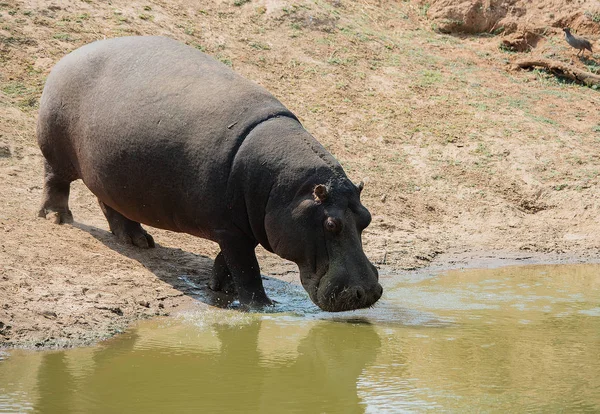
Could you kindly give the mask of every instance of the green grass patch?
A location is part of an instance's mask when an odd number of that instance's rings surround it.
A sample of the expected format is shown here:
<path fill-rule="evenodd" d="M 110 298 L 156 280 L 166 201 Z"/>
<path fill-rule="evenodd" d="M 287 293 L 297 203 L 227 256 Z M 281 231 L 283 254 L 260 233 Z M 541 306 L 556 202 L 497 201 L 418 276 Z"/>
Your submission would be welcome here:
<path fill-rule="evenodd" d="M 230 58 L 218 55 L 217 58 L 219 61 L 230 67 L 234 66 Z"/>
<path fill-rule="evenodd" d="M 422 72 L 421 70 L 421 75 L 419 81 L 419 85 L 422 86 L 429 86 L 437 84 L 442 82 L 443 78 L 441 72 L 434 70 L 423 70 Z"/>
<path fill-rule="evenodd" d="M 267 44 L 259 42 L 250 42 L 249 45 L 251 47 L 254 49 L 259 50 L 269 50 L 272 48 Z"/>
<path fill-rule="evenodd" d="M 583 14 L 586 16 L 595 23 L 600 23 L 600 12 L 593 12 L 587 11 Z"/>
<path fill-rule="evenodd" d="M 206 47 L 197 43 L 192 43 L 191 46 L 192 46 L 199 50 L 203 52 L 206 52 Z"/>
<path fill-rule="evenodd" d="M 600 64 L 598 64 L 595 60 L 589 59 L 585 59 L 584 63 L 587 69 L 591 72 L 596 74 L 600 74 Z"/>
<path fill-rule="evenodd" d="M 67 33 L 57 33 L 53 35 L 54 40 L 55 39 L 65 41 L 69 41 L 73 40 L 69 34 Z"/>
<path fill-rule="evenodd" d="M 3 86 L 1 90 L 7 95 L 12 96 L 10 97 L 20 96 L 28 92 L 28 89 L 23 83 L 19 82 L 12 82 L 14 83 L 9 83 Z"/>
<path fill-rule="evenodd" d="M 490 158 L 493 156 L 491 152 L 486 144 L 482 142 L 480 142 L 477 147 L 474 151 L 475 153 L 483 155 L 488 158 Z"/>
<path fill-rule="evenodd" d="M 346 65 L 350 63 L 351 61 L 351 59 L 344 58 L 335 56 L 333 56 L 328 59 L 327 63 L 331 65 Z"/>
<path fill-rule="evenodd" d="M 524 100 L 515 98 L 509 98 L 508 101 L 509 106 L 515 108 L 523 109 L 526 105 L 526 103 Z"/>
<path fill-rule="evenodd" d="M 562 191 L 562 190 L 567 188 L 568 186 L 567 184 L 563 183 L 561 184 L 556 185 L 552 188 L 556 191 Z"/>
<path fill-rule="evenodd" d="M 554 120 L 541 116 L 531 115 L 531 119 L 532 119 L 538 122 L 553 125 L 559 125 L 557 124 L 559 123 Z"/>
<path fill-rule="evenodd" d="M 469 102 L 468 105 L 473 107 L 480 111 L 486 111 L 490 108 L 485 103 L 477 102 Z"/>
<path fill-rule="evenodd" d="M 20 108 L 24 110 L 32 109 L 37 107 L 38 103 L 37 95 L 38 91 L 34 88 L 28 88 L 24 83 L 20 82 L 12 82 L 2 85 L 0 89 L 3 93 L 12 98 L 15 99 L 16 105 Z"/>

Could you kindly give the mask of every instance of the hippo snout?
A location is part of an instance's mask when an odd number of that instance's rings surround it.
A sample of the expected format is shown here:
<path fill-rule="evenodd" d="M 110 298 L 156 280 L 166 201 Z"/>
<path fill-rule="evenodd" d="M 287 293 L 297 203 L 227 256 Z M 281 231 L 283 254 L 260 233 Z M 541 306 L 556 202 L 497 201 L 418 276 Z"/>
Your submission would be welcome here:
<path fill-rule="evenodd" d="M 374 268 L 375 275 L 369 275 L 368 282 L 363 281 L 351 284 L 337 283 L 330 283 L 326 277 L 321 281 L 320 286 L 317 292 L 315 303 L 323 310 L 331 312 L 336 312 L 360 309 L 370 307 L 379 300 L 383 292 L 383 288 L 378 282 L 378 277 L 377 272 Z"/>

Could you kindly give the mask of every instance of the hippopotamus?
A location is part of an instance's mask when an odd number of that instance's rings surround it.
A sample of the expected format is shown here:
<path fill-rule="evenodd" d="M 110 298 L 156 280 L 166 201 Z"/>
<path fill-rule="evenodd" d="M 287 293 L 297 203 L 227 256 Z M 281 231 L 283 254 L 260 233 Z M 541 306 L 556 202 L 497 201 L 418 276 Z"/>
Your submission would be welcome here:
<path fill-rule="evenodd" d="M 165 37 L 135 36 L 97 41 L 77 49 L 60 60 L 48 76 L 40 102 L 36 139 L 46 162 L 43 196 L 39 217 L 51 216 L 60 224 L 74 221 L 68 203 L 71 182 L 80 178 L 97 198 L 112 233 L 123 242 L 143 248 L 155 247 L 154 240 L 140 224 L 193 235 L 216 242 L 220 247 L 209 283 L 211 289 L 235 294 L 242 306 L 259 308 L 273 304 L 264 289 L 255 250 L 258 245 L 298 265 L 301 283 L 314 303 L 325 311 L 342 311 L 370 307 L 383 295 L 377 271 L 362 249 L 362 232 L 370 223 L 371 215 L 359 200 L 363 184 L 353 185 L 337 161 L 302 125 L 296 116 L 265 89 L 237 74 L 227 66 L 194 48 Z"/>

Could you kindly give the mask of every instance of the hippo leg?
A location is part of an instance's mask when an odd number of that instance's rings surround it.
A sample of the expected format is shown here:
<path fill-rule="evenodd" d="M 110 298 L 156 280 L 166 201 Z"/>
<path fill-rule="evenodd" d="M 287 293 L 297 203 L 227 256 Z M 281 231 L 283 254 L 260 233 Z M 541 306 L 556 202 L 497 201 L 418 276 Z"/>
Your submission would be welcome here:
<path fill-rule="evenodd" d="M 227 267 L 230 271 L 238 298 L 241 304 L 251 308 L 260 308 L 274 304 L 267 296 L 263 286 L 258 262 L 255 253 L 256 244 L 241 238 L 231 238 L 226 242 L 220 243 L 221 250 Z"/>
<path fill-rule="evenodd" d="M 124 243 L 134 245 L 143 248 L 153 248 L 155 245 L 153 238 L 141 227 L 140 223 L 130 220 L 98 199 L 101 208 L 108 221 L 111 232 L 120 240 Z"/>
<path fill-rule="evenodd" d="M 73 179 L 67 178 L 64 174 L 60 174 L 58 170 L 52 167 L 46 159 L 45 164 L 45 174 L 42 205 L 38 213 L 39 217 L 47 218 L 48 214 L 53 214 L 53 219 L 56 224 L 73 223 L 73 216 L 68 206 L 68 201 L 70 190 L 70 184 Z"/>
<path fill-rule="evenodd" d="M 235 292 L 235 285 L 230 271 L 226 264 L 224 256 L 222 252 L 219 252 L 215 259 L 211 278 L 208 284 L 209 288 L 214 291 L 221 291 L 226 293 L 231 294 Z"/>

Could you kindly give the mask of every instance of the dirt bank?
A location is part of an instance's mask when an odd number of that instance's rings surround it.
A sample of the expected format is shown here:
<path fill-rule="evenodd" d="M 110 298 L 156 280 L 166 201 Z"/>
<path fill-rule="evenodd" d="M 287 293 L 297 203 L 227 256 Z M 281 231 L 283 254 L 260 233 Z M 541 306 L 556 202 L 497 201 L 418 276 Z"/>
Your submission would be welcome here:
<path fill-rule="evenodd" d="M 546 32 L 550 27 L 560 28 L 569 27 L 581 34 L 600 34 L 600 3 L 595 0 L 585 0 L 576 2 L 560 0 L 538 0 L 534 2 L 526 0 L 470 0 L 464 1 L 446 0 L 420 1 L 421 10 L 433 23 L 433 28 L 445 33 L 501 33 L 508 34 L 520 31 Z"/>
<path fill-rule="evenodd" d="M 438 263 L 445 267 L 463 256 L 436 259 L 442 252 L 476 257 L 485 252 L 506 251 L 540 260 L 597 260 L 600 244 L 598 183 L 600 172 L 600 96 L 596 90 L 560 82 L 540 72 L 514 72 L 509 69 L 516 55 L 499 49 L 499 37 L 455 37 L 435 32 L 420 2 L 336 1 L 218 1 L 203 3 L 179 0 L 133 1 L 70 1 L 52 2 L 11 0 L 0 3 L 0 341 L 2 346 L 66 346 L 91 342 L 123 329 L 133 320 L 173 312 L 191 302 L 185 278 L 205 281 L 217 251 L 215 244 L 185 235 L 150 229 L 159 247 L 145 252 L 119 244 L 111 235 L 95 199 L 80 182 L 73 185 L 71 203 L 76 225 L 59 227 L 36 217 L 42 182 L 42 160 L 35 143 L 37 107 L 44 80 L 53 64 L 68 52 L 90 41 L 112 36 L 161 34 L 170 36 L 206 51 L 273 92 L 343 164 L 353 181 L 365 180 L 364 203 L 373 213 L 373 222 L 364 235 L 366 253 L 390 274 Z M 263 252 L 259 253 L 264 275 L 297 281 L 296 266 Z M 559 33 L 549 32 L 539 50 L 561 59 L 574 59 Z M 577 66 L 593 68 L 597 60 L 575 60 Z"/>

